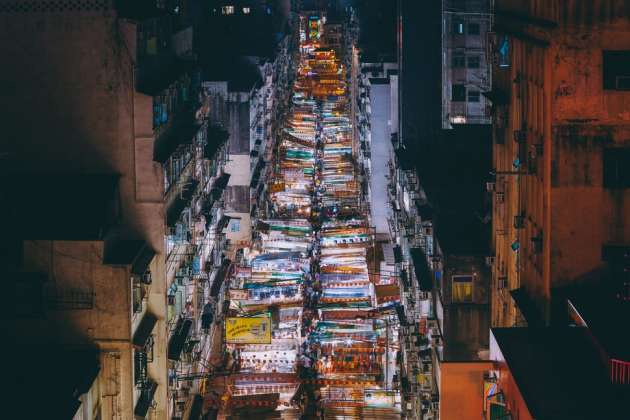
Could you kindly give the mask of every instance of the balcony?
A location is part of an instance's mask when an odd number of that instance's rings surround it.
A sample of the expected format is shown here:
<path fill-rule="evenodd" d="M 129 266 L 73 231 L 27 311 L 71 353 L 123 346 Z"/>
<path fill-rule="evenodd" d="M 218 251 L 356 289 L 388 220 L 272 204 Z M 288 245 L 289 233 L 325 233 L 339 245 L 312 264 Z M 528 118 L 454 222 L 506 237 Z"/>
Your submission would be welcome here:
<path fill-rule="evenodd" d="M 134 409 L 134 415 L 141 418 L 145 418 L 153 402 L 154 398 L 158 385 L 156 382 L 149 378 L 145 383 L 141 385 L 141 391 L 140 396 L 138 400 Z"/>
<path fill-rule="evenodd" d="M 196 191 L 198 181 L 191 179 L 182 186 L 181 193 L 177 195 L 167 210 L 166 219 L 167 226 L 171 228 L 175 226 L 185 208 L 189 207 L 192 198 Z"/>
<path fill-rule="evenodd" d="M 195 110 L 190 107 L 179 112 L 180 113 L 173 122 L 172 126 L 168 128 L 156 138 L 154 149 L 154 161 L 164 164 L 176 151 L 179 147 L 188 144 L 192 144 L 197 135 L 198 131 L 202 128 L 202 124 L 195 118 Z"/>
<path fill-rule="evenodd" d="M 228 141 L 229 135 L 227 131 L 220 127 L 215 125 L 208 125 L 207 130 L 207 139 L 206 143 L 204 147 L 204 151 L 203 155 L 205 159 L 212 160 L 216 158 L 217 153 L 222 146 Z"/>
<path fill-rule="evenodd" d="M 167 356 L 169 360 L 177 361 L 180 360 L 181 354 L 183 350 L 185 342 L 187 341 L 189 335 L 192 328 L 193 320 L 191 319 L 179 318 L 175 328 L 168 343 Z"/>

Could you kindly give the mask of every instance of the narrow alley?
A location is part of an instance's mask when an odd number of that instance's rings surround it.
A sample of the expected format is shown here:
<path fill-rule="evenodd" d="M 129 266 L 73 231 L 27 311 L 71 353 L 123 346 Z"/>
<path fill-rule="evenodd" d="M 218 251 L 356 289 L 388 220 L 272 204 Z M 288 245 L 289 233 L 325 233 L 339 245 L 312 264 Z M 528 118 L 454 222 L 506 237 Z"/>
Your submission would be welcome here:
<path fill-rule="evenodd" d="M 303 15 L 300 20 L 299 62 L 288 116 L 274 150 L 272 169 L 266 182 L 269 195 L 267 217 L 256 222 L 252 248 L 246 251 L 230 271 L 228 296 L 229 306 L 225 320 L 225 370 L 204 383 L 206 406 L 216 410 L 219 418 L 312 418 L 377 419 L 400 418 L 400 395 L 391 388 L 398 329 L 389 323 L 391 306 L 378 306 L 375 287 L 379 280 L 376 258 L 374 229 L 370 227 L 370 211 L 362 192 L 356 155 L 357 146 L 352 123 L 352 64 L 351 56 L 344 61 L 334 49 L 320 47 L 324 21 L 319 16 Z"/>

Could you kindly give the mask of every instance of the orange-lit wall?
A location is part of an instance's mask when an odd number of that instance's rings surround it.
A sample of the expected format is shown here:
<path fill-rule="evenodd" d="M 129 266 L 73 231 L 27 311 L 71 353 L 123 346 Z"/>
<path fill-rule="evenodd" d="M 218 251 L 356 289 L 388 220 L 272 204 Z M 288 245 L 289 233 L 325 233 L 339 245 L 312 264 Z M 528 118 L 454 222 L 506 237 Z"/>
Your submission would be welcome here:
<path fill-rule="evenodd" d="M 483 412 L 483 384 L 484 372 L 492 369 L 493 363 L 488 361 L 479 361 L 475 362 L 441 362 L 440 418 L 443 420 L 478 420 L 482 418 Z"/>
<path fill-rule="evenodd" d="M 495 260 L 492 285 L 492 326 L 510 326 L 522 323 L 509 290 L 523 288 L 546 324 L 564 314 L 553 312 L 552 299 L 554 288 L 566 286 L 603 265 L 601 254 L 602 245 L 610 243 L 627 243 L 630 239 L 630 189 L 603 189 L 602 150 L 608 147 L 629 147 L 630 116 L 627 111 L 630 103 L 630 92 L 604 90 L 602 84 L 602 50 L 630 50 L 630 24 L 628 2 L 621 0 L 497 0 L 496 8 L 510 13 L 497 13 L 496 22 L 499 32 L 509 36 L 509 66 L 494 66 L 493 87 L 506 94 L 507 105 L 495 105 L 494 166 L 497 172 L 493 204 L 493 242 Z M 515 216 L 520 216 L 521 226 L 515 226 Z M 510 247 L 518 242 L 518 253 Z"/>

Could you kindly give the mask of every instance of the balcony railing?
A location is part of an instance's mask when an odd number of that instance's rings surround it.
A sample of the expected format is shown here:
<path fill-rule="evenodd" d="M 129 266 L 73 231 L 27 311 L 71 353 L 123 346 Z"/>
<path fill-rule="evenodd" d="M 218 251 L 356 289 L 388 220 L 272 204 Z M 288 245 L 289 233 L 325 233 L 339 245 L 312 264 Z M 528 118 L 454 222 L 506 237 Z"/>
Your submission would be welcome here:
<path fill-rule="evenodd" d="M 67 290 L 63 289 L 51 289 L 45 292 L 45 298 L 49 309 L 58 310 L 88 310 L 93 309 L 95 294 L 90 291 L 71 289 Z"/>
<path fill-rule="evenodd" d="M 626 385 L 630 385 L 630 362 L 616 359 L 611 359 L 609 363 L 610 369 L 611 381 L 615 384 Z"/>

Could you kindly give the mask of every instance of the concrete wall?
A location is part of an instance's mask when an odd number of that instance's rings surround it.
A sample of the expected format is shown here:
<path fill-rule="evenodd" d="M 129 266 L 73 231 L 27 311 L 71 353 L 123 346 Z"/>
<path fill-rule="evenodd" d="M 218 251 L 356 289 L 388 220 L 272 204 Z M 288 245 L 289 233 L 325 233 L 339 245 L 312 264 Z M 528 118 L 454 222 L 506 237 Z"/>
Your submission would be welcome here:
<path fill-rule="evenodd" d="M 602 245 L 610 243 L 630 243 L 630 189 L 603 189 L 603 148 L 618 146 L 630 147 L 630 124 L 620 126 L 568 124 L 554 127 L 554 152 L 552 158 L 552 196 L 551 223 L 552 229 L 551 270 L 552 286 L 558 286 L 569 283 L 593 270 L 602 264 Z"/>
<path fill-rule="evenodd" d="M 225 167 L 225 171 L 231 175 L 228 184 L 229 186 L 246 185 L 249 187 L 251 179 L 250 166 L 250 158 L 249 154 L 230 154 L 229 159 Z"/>
<path fill-rule="evenodd" d="M 493 370 L 498 371 L 498 378 L 497 382 L 498 390 L 502 391 L 505 397 L 508 408 L 511 412 L 513 418 L 525 420 L 534 420 L 534 417 L 530 414 L 522 395 L 511 373 L 499 346 L 498 345 L 495 338 L 490 331 L 490 358 L 493 362 Z"/>
<path fill-rule="evenodd" d="M 24 266 L 30 271 L 44 273 L 48 276 L 43 288 L 48 296 L 54 296 L 54 292 L 66 293 L 73 291 L 93 293 L 93 305 L 91 309 L 47 309 L 43 318 L 13 319 L 8 323 L 3 322 L 2 329 L 11 336 L 20 336 L 23 331 L 29 332 L 28 338 L 44 352 L 47 346 L 75 347 L 96 346 L 100 349 L 101 370 L 97 379 L 101 388 L 101 415 L 105 418 L 130 418 L 134 406 L 133 393 L 131 330 L 131 301 L 128 268 L 102 265 L 103 243 L 99 241 L 72 242 L 68 241 L 25 241 L 24 246 Z"/>
<path fill-rule="evenodd" d="M 502 203 L 494 193 L 494 242 L 496 259 L 493 282 L 493 325 L 511 326 L 520 318 L 508 291 L 523 286 L 545 322 L 549 321 L 553 288 L 573 282 L 601 265 L 601 246 L 608 242 L 629 242 L 630 192 L 626 189 L 604 189 L 602 183 L 602 150 L 606 147 L 629 147 L 629 92 L 603 89 L 602 50 L 630 50 L 630 20 L 626 1 L 519 2 L 506 0 L 498 2 L 497 7 L 523 14 L 520 23 L 516 23 L 508 16 L 498 14 L 497 25 L 519 29 L 510 34 L 510 68 L 494 68 L 495 85 L 509 96 L 509 106 L 495 114 L 494 166 L 499 173 L 513 173 L 497 176 L 496 189 L 501 195 Z M 524 223 L 521 229 L 514 229 L 514 216 L 523 216 Z M 514 142 L 515 131 L 526 132 L 523 143 Z M 498 144 L 497 120 L 501 120 L 503 144 Z M 537 248 L 531 239 L 542 237 L 542 247 Z M 521 245 L 517 254 L 509 247 L 517 241 Z M 523 164 L 515 172 L 514 161 L 518 156 Z M 499 287 L 499 279 L 507 279 L 507 288 Z"/>
<path fill-rule="evenodd" d="M 153 162 L 152 106 L 150 97 L 136 94 L 133 87 L 132 58 L 135 47 L 135 26 L 117 20 L 114 13 L 83 11 L 15 13 L 0 9 L 0 48 L 3 52 L 3 67 L 0 85 L 4 93 L 1 103 L 5 134 L 0 141 L 0 154 L 4 155 L 3 169 L 30 172 L 56 172 L 115 173 L 120 175 L 120 197 L 124 235 L 146 240 L 158 254 L 152 266 L 153 282 L 149 298 L 149 307 L 160 319 L 154 331 L 156 335 L 155 360 L 150 368 L 159 385 L 156 396 L 158 418 L 164 418 L 166 403 L 165 333 L 164 241 L 163 178 L 160 165 Z M 66 327 L 68 340 L 73 329 L 79 330 L 83 338 L 90 327 L 94 338 L 99 338 L 98 334 L 117 340 L 130 340 L 129 276 L 92 262 L 88 271 L 85 264 L 74 261 L 62 264 L 55 276 L 79 279 L 92 278 L 97 285 L 105 284 L 97 297 L 97 309 L 86 313 L 66 312 L 59 321 Z M 118 366 L 124 378 L 120 383 L 126 394 L 123 416 L 132 412 L 130 352 L 116 348 L 122 358 Z M 58 243 L 70 253 L 78 252 L 83 257 L 93 257 L 94 249 L 87 250 L 79 243 Z"/>
<path fill-rule="evenodd" d="M 441 375 L 440 418 L 444 420 L 478 420 L 482 418 L 484 397 L 483 394 L 483 385 L 484 373 L 492 368 L 493 363 L 488 361 L 482 361 L 480 362 L 442 362 L 440 368 Z"/>

